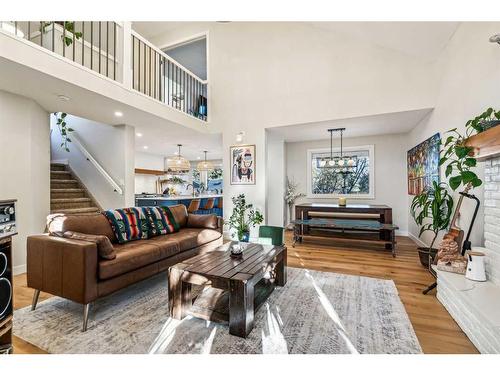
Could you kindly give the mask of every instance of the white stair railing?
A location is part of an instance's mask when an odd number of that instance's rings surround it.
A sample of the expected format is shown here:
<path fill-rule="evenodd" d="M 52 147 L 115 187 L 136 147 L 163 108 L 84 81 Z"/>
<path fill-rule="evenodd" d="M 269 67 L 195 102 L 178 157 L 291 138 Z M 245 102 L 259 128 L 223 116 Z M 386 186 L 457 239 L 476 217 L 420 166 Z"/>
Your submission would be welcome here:
<path fill-rule="evenodd" d="M 123 195 L 123 190 L 121 186 L 113 180 L 113 179 L 93 156 L 89 152 L 84 146 L 79 138 L 75 132 L 71 132 L 71 140 L 74 145 L 80 150 L 86 159 L 86 160 L 90 162 L 105 179 L 112 187 L 117 194 Z"/>

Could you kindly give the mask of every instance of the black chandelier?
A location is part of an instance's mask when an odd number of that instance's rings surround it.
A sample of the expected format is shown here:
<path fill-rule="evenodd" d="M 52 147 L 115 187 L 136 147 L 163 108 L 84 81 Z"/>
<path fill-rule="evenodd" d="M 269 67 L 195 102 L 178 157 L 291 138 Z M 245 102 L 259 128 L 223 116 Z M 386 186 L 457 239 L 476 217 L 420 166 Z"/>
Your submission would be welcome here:
<path fill-rule="evenodd" d="M 343 151 L 343 133 L 345 130 L 345 128 L 332 128 L 334 129 L 327 129 L 330 134 L 330 156 L 328 157 L 317 158 L 316 160 L 318 168 L 325 169 L 333 169 L 336 173 L 347 174 L 353 173 L 357 166 L 357 156 L 353 155 L 348 156 L 344 156 Z M 333 156 L 333 132 L 340 132 L 340 156 Z"/>

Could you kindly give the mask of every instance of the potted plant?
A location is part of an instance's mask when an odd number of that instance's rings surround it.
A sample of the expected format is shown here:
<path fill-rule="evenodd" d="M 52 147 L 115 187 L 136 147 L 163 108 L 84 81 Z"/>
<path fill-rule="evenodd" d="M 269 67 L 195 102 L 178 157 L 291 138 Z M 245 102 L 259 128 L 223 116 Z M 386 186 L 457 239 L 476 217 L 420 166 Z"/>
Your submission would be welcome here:
<path fill-rule="evenodd" d="M 466 125 L 471 127 L 480 133 L 490 128 L 500 125 L 500 110 L 496 111 L 492 107 L 486 109 L 483 113 L 468 121 Z"/>
<path fill-rule="evenodd" d="M 248 242 L 250 232 L 250 228 L 262 223 L 264 218 L 262 214 L 258 210 L 254 209 L 252 204 L 247 204 L 246 199 L 244 194 L 240 194 L 237 196 L 232 198 L 233 210 L 228 222 L 230 229 L 234 229 L 237 233 L 232 233 L 232 238 L 236 234 L 240 242 Z"/>
<path fill-rule="evenodd" d="M 434 181 L 431 188 L 414 197 L 411 206 L 411 214 L 415 221 L 420 227 L 419 238 L 426 230 L 435 234 L 428 248 L 418 247 L 420 260 L 423 266 L 428 267 L 431 259 L 433 259 L 438 250 L 433 248 L 433 246 L 440 232 L 448 227 L 453 209 L 453 198 L 448 192 L 446 183 L 438 183 Z"/>
<path fill-rule="evenodd" d="M 286 182 L 286 187 L 284 199 L 288 206 L 288 217 L 287 224 L 291 219 L 292 221 L 292 212 L 295 201 L 299 198 L 305 196 L 305 194 L 297 192 L 298 184 L 291 180 L 287 177 Z"/>

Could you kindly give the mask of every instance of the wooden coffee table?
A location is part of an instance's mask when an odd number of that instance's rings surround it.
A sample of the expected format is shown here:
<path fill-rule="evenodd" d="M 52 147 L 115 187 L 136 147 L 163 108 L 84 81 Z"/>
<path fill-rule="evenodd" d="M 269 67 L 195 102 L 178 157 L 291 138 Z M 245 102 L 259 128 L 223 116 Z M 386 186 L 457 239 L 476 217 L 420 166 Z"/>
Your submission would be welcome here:
<path fill-rule="evenodd" d="M 253 328 L 254 313 L 266 298 L 275 286 L 285 286 L 286 279 L 287 250 L 285 246 L 264 245 L 249 243 L 240 258 L 231 258 L 229 249 L 230 243 L 226 243 L 214 251 L 193 257 L 170 267 L 168 272 L 169 294 L 169 306 L 171 318 L 182 319 L 188 314 L 192 314 L 193 302 L 192 285 L 210 285 L 212 289 L 222 292 L 213 294 L 219 297 L 225 293 L 228 298 L 227 308 L 230 334 L 242 337 L 247 337 Z M 209 305 L 206 314 L 200 313 L 200 308 L 196 309 L 195 316 L 217 321 L 223 320 L 219 315 L 217 319 L 210 319 L 216 315 Z M 261 292 L 260 286 L 266 284 L 266 290 L 271 290 L 266 293 Z M 219 302 L 224 298 L 216 298 Z M 213 306 L 218 303 L 214 300 Z"/>

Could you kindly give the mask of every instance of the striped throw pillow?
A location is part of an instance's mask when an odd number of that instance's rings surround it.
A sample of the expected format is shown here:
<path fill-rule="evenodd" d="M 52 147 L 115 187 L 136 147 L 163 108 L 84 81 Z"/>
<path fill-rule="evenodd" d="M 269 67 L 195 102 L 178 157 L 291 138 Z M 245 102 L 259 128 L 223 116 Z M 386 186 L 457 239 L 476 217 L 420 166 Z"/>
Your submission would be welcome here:
<path fill-rule="evenodd" d="M 163 235 L 174 232 L 174 227 L 170 221 L 169 221 L 164 212 L 160 207 L 141 207 L 142 211 L 146 218 L 148 225 L 148 237 L 152 237 L 156 236 Z"/>
<path fill-rule="evenodd" d="M 169 207 L 165 206 L 161 206 L 157 208 L 164 212 L 163 213 L 165 217 L 167 224 L 168 222 L 169 233 L 174 233 L 179 231 L 180 230 L 180 226 L 176 220 L 172 212 Z"/>
<path fill-rule="evenodd" d="M 111 225 L 113 231 L 117 240 L 120 244 L 135 240 L 147 238 L 148 231 L 143 231 L 145 227 L 147 230 L 147 222 L 143 213 L 137 208 L 133 207 L 131 208 L 127 208 L 103 211 L 103 213 Z"/>

